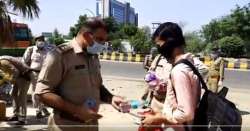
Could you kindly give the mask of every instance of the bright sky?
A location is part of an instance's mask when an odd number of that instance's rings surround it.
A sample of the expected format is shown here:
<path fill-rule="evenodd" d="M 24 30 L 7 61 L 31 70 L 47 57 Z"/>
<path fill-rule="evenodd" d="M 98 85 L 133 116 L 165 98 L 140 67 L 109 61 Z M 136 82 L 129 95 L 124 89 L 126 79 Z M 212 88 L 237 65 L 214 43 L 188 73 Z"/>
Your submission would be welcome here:
<path fill-rule="evenodd" d="M 152 26 L 151 22 L 163 22 L 167 21 L 180 22 L 185 23 L 184 31 L 192 31 L 201 29 L 201 26 L 208 23 L 211 19 L 226 15 L 230 13 L 231 9 L 235 8 L 236 4 L 241 5 L 239 6 L 246 5 L 250 0 L 127 0 L 131 2 L 131 6 L 135 8 L 139 15 L 139 26 Z M 23 22 L 28 23 L 34 35 L 38 35 L 42 32 L 52 32 L 56 27 L 60 33 L 68 34 L 70 26 L 74 25 L 77 22 L 79 15 L 87 14 L 88 16 L 92 16 L 89 10 L 96 12 L 96 0 L 39 0 L 39 5 L 41 10 L 40 17 L 33 20 L 29 20 L 18 17 L 12 17 L 14 21 L 19 22 Z M 125 0 L 119 0 L 124 2 Z"/>

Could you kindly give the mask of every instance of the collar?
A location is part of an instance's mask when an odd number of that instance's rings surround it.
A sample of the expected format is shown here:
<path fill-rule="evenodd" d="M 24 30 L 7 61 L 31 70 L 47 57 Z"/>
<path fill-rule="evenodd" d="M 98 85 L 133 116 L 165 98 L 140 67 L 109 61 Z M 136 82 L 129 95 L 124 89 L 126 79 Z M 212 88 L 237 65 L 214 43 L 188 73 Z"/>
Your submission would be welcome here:
<path fill-rule="evenodd" d="M 74 51 L 76 54 L 86 52 L 79 44 L 76 40 L 76 38 L 74 38 L 71 42 L 71 46 L 72 46 Z"/>

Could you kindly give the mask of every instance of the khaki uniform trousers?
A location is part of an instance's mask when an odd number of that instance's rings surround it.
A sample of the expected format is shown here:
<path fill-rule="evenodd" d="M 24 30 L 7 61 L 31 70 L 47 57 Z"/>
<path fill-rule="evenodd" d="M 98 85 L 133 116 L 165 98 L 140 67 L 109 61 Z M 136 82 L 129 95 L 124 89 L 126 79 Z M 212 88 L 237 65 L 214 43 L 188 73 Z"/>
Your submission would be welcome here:
<path fill-rule="evenodd" d="M 12 92 L 13 102 L 13 106 L 14 110 L 13 111 L 14 115 L 18 116 L 25 119 L 26 118 L 27 110 L 27 94 L 29 87 L 29 81 L 28 81 L 25 79 L 21 77 L 18 77 L 16 80 L 15 84 L 14 84 Z"/>

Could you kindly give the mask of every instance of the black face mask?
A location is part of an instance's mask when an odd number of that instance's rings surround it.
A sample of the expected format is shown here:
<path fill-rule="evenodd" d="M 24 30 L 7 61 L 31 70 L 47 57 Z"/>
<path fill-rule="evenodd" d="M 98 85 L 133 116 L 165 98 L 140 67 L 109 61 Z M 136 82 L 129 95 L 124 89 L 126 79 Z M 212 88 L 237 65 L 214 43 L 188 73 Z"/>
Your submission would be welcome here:
<path fill-rule="evenodd" d="M 162 46 L 158 45 L 157 46 L 158 52 L 162 55 L 167 59 L 170 59 L 171 58 L 175 47 L 176 47 L 176 43 L 172 42 L 165 42 Z"/>

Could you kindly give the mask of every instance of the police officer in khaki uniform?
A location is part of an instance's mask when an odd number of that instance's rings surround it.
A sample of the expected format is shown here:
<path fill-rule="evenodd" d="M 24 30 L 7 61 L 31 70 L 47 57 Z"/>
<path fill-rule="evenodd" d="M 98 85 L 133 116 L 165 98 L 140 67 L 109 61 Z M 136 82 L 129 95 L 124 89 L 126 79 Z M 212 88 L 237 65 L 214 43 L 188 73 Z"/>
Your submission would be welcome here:
<path fill-rule="evenodd" d="M 48 45 L 45 41 L 44 36 L 40 35 L 42 36 L 39 36 L 35 37 L 35 45 L 27 48 L 23 56 L 23 62 L 26 64 L 33 70 L 30 74 L 31 81 L 30 82 L 30 87 L 29 87 L 32 91 L 32 99 L 33 107 L 36 108 L 36 117 L 38 118 L 42 118 L 44 112 L 44 116 L 49 116 L 50 113 L 47 110 L 44 106 L 44 105 L 40 103 L 38 99 L 36 98 L 34 94 L 36 86 L 38 76 L 42 66 L 44 60 L 48 52 L 52 50 L 53 48 L 52 46 L 48 46 Z"/>
<path fill-rule="evenodd" d="M 103 49 L 102 43 L 104 43 L 107 36 L 106 27 L 103 21 L 94 18 L 87 21 L 82 27 L 75 38 L 68 43 L 61 45 L 47 56 L 39 76 L 37 85 L 36 92 L 42 102 L 54 109 L 53 113 L 48 120 L 49 130 L 64 131 L 74 131 L 78 130 L 85 131 L 94 131 L 98 130 L 98 124 L 97 120 L 102 117 L 98 112 L 100 101 L 112 103 L 113 106 L 118 109 L 121 102 L 124 102 L 123 98 L 118 96 L 112 96 L 102 84 L 102 79 L 100 69 L 100 63 L 97 55 L 95 55 Z M 87 126 L 89 125 L 95 125 L 93 126 Z"/>
<path fill-rule="evenodd" d="M 162 82 L 163 81 L 167 82 L 169 78 L 171 69 L 172 69 L 172 65 L 161 55 L 157 55 L 153 61 L 149 69 L 149 71 L 155 71 L 155 75 L 156 74 Z M 149 96 L 151 102 L 150 107 L 156 112 L 161 112 L 165 98 L 166 94 L 166 88 L 164 91 L 164 89 L 162 90 L 158 90 L 150 91 L 150 95 L 152 95 L 153 96 Z M 158 89 L 160 89 L 159 87 Z M 151 97 L 153 98 L 150 98 Z"/>
<path fill-rule="evenodd" d="M 11 121 L 17 121 L 19 122 L 15 124 L 25 124 L 26 120 L 27 108 L 27 95 L 29 80 L 30 80 L 29 76 L 30 68 L 26 66 L 21 61 L 14 57 L 8 56 L 1 56 L 0 59 L 0 69 L 2 72 L 3 78 L 1 83 L 4 84 L 3 82 L 11 84 L 13 84 L 12 96 L 13 98 L 13 113 L 14 115 L 7 120 Z"/>
<path fill-rule="evenodd" d="M 218 92 L 218 88 L 222 86 L 222 83 L 224 79 L 224 59 L 222 57 L 218 57 L 220 56 L 220 53 L 217 48 L 214 48 L 212 53 L 211 57 L 214 62 L 211 65 L 209 69 L 208 77 L 207 82 L 208 87 L 212 92 L 216 93 Z"/>
<path fill-rule="evenodd" d="M 170 73 L 172 69 L 172 65 L 166 60 L 166 58 L 159 54 L 159 55 L 156 56 L 151 65 L 149 69 L 149 73 L 151 71 L 155 72 L 156 76 L 162 81 L 166 82 L 167 84 L 171 84 L 169 80 Z M 166 97 L 166 91 L 167 89 L 163 90 L 157 90 L 151 91 L 153 90 L 147 90 L 147 98 L 146 98 L 145 94 L 143 99 L 147 101 L 150 101 L 150 107 L 156 112 L 161 112 L 163 107 L 164 102 Z M 203 77 L 204 79 L 208 72 L 208 67 L 197 58 L 193 58 L 195 67 L 196 67 Z M 190 57 L 194 57 L 191 53 L 187 53 L 188 56 Z M 160 89 L 159 87 L 158 89 Z"/>

